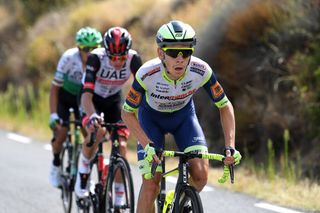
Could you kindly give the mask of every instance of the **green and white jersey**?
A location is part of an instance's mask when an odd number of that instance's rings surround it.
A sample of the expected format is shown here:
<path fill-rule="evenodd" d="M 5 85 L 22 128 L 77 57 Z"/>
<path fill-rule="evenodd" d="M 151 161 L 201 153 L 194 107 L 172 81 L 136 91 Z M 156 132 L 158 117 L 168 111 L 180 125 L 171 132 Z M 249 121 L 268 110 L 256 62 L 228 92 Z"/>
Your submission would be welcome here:
<path fill-rule="evenodd" d="M 57 86 L 61 87 L 65 90 L 74 95 L 76 95 L 80 92 L 81 86 L 81 82 L 84 71 L 84 70 L 81 59 L 79 49 L 77 48 L 72 48 L 64 52 L 64 53 L 61 57 L 58 64 L 53 82 L 52 83 Z"/>

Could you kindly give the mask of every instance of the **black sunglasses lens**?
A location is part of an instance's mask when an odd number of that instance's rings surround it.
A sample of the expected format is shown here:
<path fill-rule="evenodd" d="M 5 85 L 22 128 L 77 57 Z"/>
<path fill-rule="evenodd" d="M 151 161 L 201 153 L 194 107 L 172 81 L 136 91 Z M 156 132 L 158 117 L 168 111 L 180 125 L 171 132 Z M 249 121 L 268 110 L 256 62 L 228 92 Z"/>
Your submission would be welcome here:
<path fill-rule="evenodd" d="M 176 57 L 180 54 L 182 54 L 183 58 L 186 58 L 192 55 L 193 51 L 190 49 L 191 50 L 187 49 L 180 49 L 182 50 L 176 49 L 168 49 L 164 52 L 171 57 L 176 58 L 178 58 Z"/>

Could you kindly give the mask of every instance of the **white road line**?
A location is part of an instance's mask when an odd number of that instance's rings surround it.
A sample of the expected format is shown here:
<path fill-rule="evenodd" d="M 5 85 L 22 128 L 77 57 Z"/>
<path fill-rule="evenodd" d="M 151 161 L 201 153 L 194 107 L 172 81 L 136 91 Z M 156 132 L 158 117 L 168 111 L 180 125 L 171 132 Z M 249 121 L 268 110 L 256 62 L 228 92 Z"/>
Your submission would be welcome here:
<path fill-rule="evenodd" d="M 282 207 L 281 207 L 274 205 L 269 204 L 267 203 L 262 202 L 254 204 L 255 207 L 257 207 L 265 209 L 276 212 L 281 213 L 302 213 L 304 212 L 289 209 Z"/>
<path fill-rule="evenodd" d="M 52 148 L 51 144 L 47 144 L 43 146 L 45 150 L 51 151 L 52 149 Z"/>
<path fill-rule="evenodd" d="M 27 143 L 31 143 L 31 139 L 27 137 L 13 133 L 7 133 L 7 138 L 8 138 L 15 141 L 22 143 L 29 144 Z"/>
<path fill-rule="evenodd" d="M 166 177 L 166 180 L 171 183 L 176 184 L 177 180 L 177 178 L 175 177 L 168 176 L 170 177 Z M 207 186 L 205 186 L 202 191 L 204 192 L 213 191 L 215 190 L 211 187 Z"/>

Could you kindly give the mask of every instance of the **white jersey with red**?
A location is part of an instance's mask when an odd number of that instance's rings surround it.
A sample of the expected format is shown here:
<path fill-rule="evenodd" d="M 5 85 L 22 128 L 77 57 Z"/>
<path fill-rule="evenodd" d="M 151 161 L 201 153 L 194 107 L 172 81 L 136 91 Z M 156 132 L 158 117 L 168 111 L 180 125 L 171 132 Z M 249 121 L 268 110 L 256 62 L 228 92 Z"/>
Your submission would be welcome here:
<path fill-rule="evenodd" d="M 119 70 L 117 70 L 110 64 L 110 60 L 106 53 L 105 48 L 98 48 L 92 51 L 88 59 L 86 68 L 86 72 L 84 76 L 84 91 L 91 92 L 103 98 L 109 97 L 119 92 L 123 86 L 130 77 L 131 74 L 135 75 L 136 71 L 138 70 L 141 65 L 141 61 L 140 57 L 135 50 L 130 49 L 128 53 L 128 57 L 126 62 L 123 67 Z"/>

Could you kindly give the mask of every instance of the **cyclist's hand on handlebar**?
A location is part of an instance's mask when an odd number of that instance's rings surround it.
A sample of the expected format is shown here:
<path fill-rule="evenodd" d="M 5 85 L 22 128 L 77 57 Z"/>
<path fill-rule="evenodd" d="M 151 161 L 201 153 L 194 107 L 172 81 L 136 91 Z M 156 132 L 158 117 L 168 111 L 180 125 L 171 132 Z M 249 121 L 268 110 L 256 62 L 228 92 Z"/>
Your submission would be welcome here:
<path fill-rule="evenodd" d="M 58 126 L 56 125 L 60 124 L 60 122 L 61 122 L 59 117 L 57 113 L 51 113 L 50 116 L 49 123 L 49 127 L 53 130 Z"/>
<path fill-rule="evenodd" d="M 233 154 L 235 165 L 238 165 L 239 164 L 241 159 L 242 159 L 242 157 L 239 151 L 235 150 L 234 154 Z"/>
<path fill-rule="evenodd" d="M 101 116 L 100 117 L 97 113 L 93 113 L 89 118 L 87 116 L 86 121 L 87 122 L 83 122 L 84 125 L 85 123 L 85 125 L 89 130 L 93 131 L 96 129 L 94 128 L 99 128 L 102 121 L 103 120 Z"/>
<path fill-rule="evenodd" d="M 150 143 L 146 145 L 144 149 L 145 153 L 144 158 L 146 160 L 150 163 L 152 163 L 154 160 L 156 163 L 160 163 L 161 162 L 157 155 L 156 156 L 156 151 L 154 147 L 153 143 Z"/>
<path fill-rule="evenodd" d="M 239 164 L 242 157 L 239 151 L 232 147 L 226 147 L 224 151 L 226 157 L 224 161 L 224 162 L 226 165 L 230 165 L 232 164 L 237 165 Z"/>
<path fill-rule="evenodd" d="M 158 164 L 162 163 L 161 162 L 159 158 L 156 154 L 156 151 L 153 145 L 153 143 L 150 143 L 146 145 L 144 149 L 145 154 L 144 155 L 144 159 L 139 161 L 138 163 L 139 165 L 139 169 L 144 178 L 148 180 L 152 178 L 153 176 L 151 169 L 152 171 L 152 166 L 154 163 Z"/>

